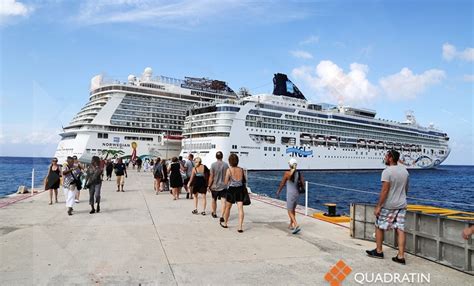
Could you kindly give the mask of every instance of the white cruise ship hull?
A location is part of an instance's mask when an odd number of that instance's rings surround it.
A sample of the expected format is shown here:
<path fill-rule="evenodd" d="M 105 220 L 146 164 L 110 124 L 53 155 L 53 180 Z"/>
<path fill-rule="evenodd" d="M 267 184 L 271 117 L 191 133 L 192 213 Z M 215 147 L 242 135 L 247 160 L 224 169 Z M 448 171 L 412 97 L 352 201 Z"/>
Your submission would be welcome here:
<path fill-rule="evenodd" d="M 203 159 L 203 163 L 209 166 L 216 160 L 215 155 L 217 151 L 222 151 L 226 157 L 231 153 L 236 153 L 239 157 L 239 165 L 249 170 L 284 170 L 288 169 L 288 162 L 290 158 L 295 158 L 298 163 L 298 169 L 305 170 L 373 170 L 385 168 L 384 157 L 387 150 L 382 149 L 364 148 L 351 149 L 334 146 L 291 146 L 274 144 L 270 147 L 272 151 L 264 151 L 263 144 L 256 144 L 250 140 L 244 141 L 245 134 L 239 134 L 228 139 L 224 139 L 216 137 L 203 140 L 195 139 L 189 144 L 203 145 L 214 144 L 215 148 L 203 151 L 187 149 L 183 149 L 181 155 L 184 157 L 190 153 Z M 419 152 L 410 152 L 400 151 L 403 164 L 410 169 L 420 169 L 433 168 L 439 166 L 446 158 L 448 154 L 444 156 L 432 155 L 434 156 L 424 155 Z M 230 147 L 233 145 L 239 146 L 238 151 Z M 184 144 L 189 143 L 190 140 L 185 140 Z"/>
<path fill-rule="evenodd" d="M 202 112 L 198 110 L 192 115 L 187 117 L 181 154 L 184 158 L 190 153 L 203 159 L 203 163 L 209 166 L 215 159 L 216 151 L 222 151 L 226 159 L 231 152 L 239 155 L 239 166 L 251 170 L 287 170 L 289 158 L 296 158 L 300 170 L 372 170 L 385 168 L 384 157 L 388 150 L 394 149 L 400 153 L 400 162 L 410 169 L 424 169 L 437 167 L 448 157 L 450 150 L 444 138 L 437 139 L 428 145 L 423 145 L 422 141 L 415 145 L 417 139 L 410 139 L 407 143 L 392 136 L 386 141 L 364 140 L 355 138 L 349 143 L 341 138 L 327 134 L 320 139 L 314 134 L 307 136 L 308 133 L 299 132 L 282 125 L 277 129 L 273 129 L 249 125 L 249 117 L 255 115 L 257 103 L 268 102 L 280 100 L 284 102 L 289 99 L 269 96 L 258 99 L 252 99 L 255 103 L 250 102 L 232 105 L 228 104 L 216 105 L 214 112 Z M 261 109 L 262 114 L 268 116 L 261 121 L 276 125 L 276 119 L 270 118 L 271 112 L 281 114 L 273 116 L 279 120 L 299 116 L 299 110 L 292 107 L 292 113 L 282 111 L 281 104 L 277 104 L 271 109 Z M 293 138 L 293 142 L 286 142 L 284 138 Z M 212 136 L 212 133 L 221 133 L 217 136 Z M 393 130 L 384 129 L 389 133 Z M 379 120 L 375 123 L 384 123 Z M 306 122 L 297 123 L 302 125 Z"/>
<path fill-rule="evenodd" d="M 86 132 L 82 133 L 78 133 L 74 139 L 64 139 L 59 142 L 55 155 L 62 164 L 66 161 L 67 156 L 77 156 L 81 162 L 89 162 L 92 156 L 97 156 L 110 159 L 116 157 L 120 157 L 124 159 L 132 158 L 135 148 L 135 156 L 143 158 L 171 158 L 174 156 L 178 156 L 181 150 L 181 140 L 168 140 L 160 136 L 147 136 L 146 138 L 152 138 L 153 142 L 149 140 L 145 141 L 140 139 L 132 140 L 124 139 L 127 137 L 138 137 L 137 134 L 128 134 L 108 133 L 108 138 L 98 138 L 98 132 Z"/>

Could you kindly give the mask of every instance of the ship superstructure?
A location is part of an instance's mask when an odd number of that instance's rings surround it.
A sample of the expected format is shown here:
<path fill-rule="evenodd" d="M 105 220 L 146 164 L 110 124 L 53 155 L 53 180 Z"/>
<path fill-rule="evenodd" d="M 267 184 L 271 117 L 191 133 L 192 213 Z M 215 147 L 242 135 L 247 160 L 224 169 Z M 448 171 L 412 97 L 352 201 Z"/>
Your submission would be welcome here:
<path fill-rule="evenodd" d="M 191 106 L 218 100 L 236 99 L 237 95 L 225 82 L 206 78 L 187 77 L 183 80 L 160 76 L 154 77 L 152 68 L 146 68 L 140 77 L 129 75 L 127 81 L 108 80 L 102 74 L 92 78 L 91 83 L 89 101 L 73 118 L 60 135 L 62 139 L 59 143 L 55 156 L 63 162 L 67 156 L 77 155 L 84 162 L 94 155 L 104 157 L 157 157 L 168 158 L 179 155 L 181 148 L 182 130 L 186 112 Z"/>
<path fill-rule="evenodd" d="M 376 112 L 369 109 L 310 103 L 293 83 L 283 74 L 276 74 L 274 78 L 274 93 L 243 97 L 239 100 L 213 104 L 189 110 L 184 123 L 182 149 L 182 156 L 192 153 L 203 158 L 205 165 L 214 162 L 216 151 L 222 151 L 226 154 L 234 153 L 239 155 L 241 166 L 250 170 L 274 170 L 287 169 L 289 157 L 297 157 L 299 169 L 314 170 L 330 170 L 381 169 L 385 167 L 383 160 L 387 150 L 395 149 L 401 153 L 401 162 L 409 168 L 433 168 L 442 163 L 450 153 L 447 134 L 431 126 L 423 127 L 418 125 L 412 112 L 408 112 L 406 121 L 398 122 L 375 118 Z"/>

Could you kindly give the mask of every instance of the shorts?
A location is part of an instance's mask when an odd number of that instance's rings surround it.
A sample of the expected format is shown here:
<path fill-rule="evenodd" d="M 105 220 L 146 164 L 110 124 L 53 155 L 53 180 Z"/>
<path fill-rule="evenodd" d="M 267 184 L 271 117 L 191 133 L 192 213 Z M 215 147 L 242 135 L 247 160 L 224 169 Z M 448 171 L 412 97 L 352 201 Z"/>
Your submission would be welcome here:
<path fill-rule="evenodd" d="M 120 176 L 116 176 L 116 179 L 117 185 L 124 185 L 125 177 L 124 175 Z"/>
<path fill-rule="evenodd" d="M 404 232 L 405 224 L 406 209 L 388 209 L 382 208 L 380 214 L 377 218 L 375 222 L 375 226 L 380 229 L 385 230 L 394 229 L 398 229 Z"/>
<path fill-rule="evenodd" d="M 190 179 L 189 177 L 186 177 L 183 181 L 184 186 L 187 187 L 188 184 Z"/>
<path fill-rule="evenodd" d="M 217 191 L 211 191 L 213 201 L 214 200 L 220 200 L 222 198 L 226 198 L 226 190 L 224 189 L 225 190 Z"/>
<path fill-rule="evenodd" d="M 229 187 L 226 193 L 226 201 L 232 204 L 236 203 L 237 202 L 243 202 L 244 196 L 244 186 L 239 186 L 241 187 Z"/>

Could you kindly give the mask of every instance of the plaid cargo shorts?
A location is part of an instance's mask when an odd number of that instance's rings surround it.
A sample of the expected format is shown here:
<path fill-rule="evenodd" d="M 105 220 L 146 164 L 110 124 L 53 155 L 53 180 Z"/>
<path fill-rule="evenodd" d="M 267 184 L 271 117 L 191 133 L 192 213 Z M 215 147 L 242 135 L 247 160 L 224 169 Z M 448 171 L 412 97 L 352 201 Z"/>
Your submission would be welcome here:
<path fill-rule="evenodd" d="M 395 229 L 399 229 L 403 231 L 405 227 L 405 223 L 406 209 L 388 209 L 382 208 L 380 214 L 377 218 L 375 222 L 375 226 L 380 229 L 384 230 Z"/>

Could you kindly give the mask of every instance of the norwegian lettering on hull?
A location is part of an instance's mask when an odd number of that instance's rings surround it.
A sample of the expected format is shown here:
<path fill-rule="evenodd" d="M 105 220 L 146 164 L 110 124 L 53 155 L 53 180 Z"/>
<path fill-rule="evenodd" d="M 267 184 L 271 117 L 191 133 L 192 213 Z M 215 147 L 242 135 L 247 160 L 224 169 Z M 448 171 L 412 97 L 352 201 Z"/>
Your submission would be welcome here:
<path fill-rule="evenodd" d="M 289 156 L 294 157 L 296 156 L 301 157 L 306 157 L 311 156 L 313 155 L 313 151 L 311 150 L 306 151 L 306 148 L 304 147 L 292 147 L 286 149 L 286 153 L 291 155 Z"/>
<path fill-rule="evenodd" d="M 126 143 L 102 143 L 102 146 L 107 147 L 114 147 L 119 148 L 130 147 L 130 144 Z"/>

